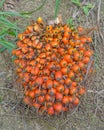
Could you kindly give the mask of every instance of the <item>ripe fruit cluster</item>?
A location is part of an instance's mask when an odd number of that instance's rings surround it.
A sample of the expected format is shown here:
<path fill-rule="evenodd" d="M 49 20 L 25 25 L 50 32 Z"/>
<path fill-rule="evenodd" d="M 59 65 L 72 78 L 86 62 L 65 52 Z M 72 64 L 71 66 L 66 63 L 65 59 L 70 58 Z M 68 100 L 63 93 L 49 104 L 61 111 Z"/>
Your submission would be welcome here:
<path fill-rule="evenodd" d="M 81 34 L 84 29 L 80 27 L 75 30 L 71 29 L 68 25 L 59 23 L 58 24 L 48 25 L 41 19 L 43 18 L 38 18 L 36 22 L 26 28 L 26 30 L 22 33 L 18 35 L 17 49 L 13 50 L 12 54 L 16 56 L 15 63 L 16 67 L 16 71 L 20 82 L 23 86 L 24 90 L 24 102 L 30 106 L 34 106 L 38 111 L 39 113 L 53 115 L 58 114 L 62 112 L 68 111 L 71 107 L 72 106 L 76 106 L 79 104 L 80 96 L 84 94 L 85 92 L 85 87 L 81 86 L 79 86 L 79 84 L 83 79 L 86 73 L 86 69 L 90 60 L 90 58 L 93 54 L 93 52 L 90 47 L 90 43 L 93 40 L 89 37 Z"/>

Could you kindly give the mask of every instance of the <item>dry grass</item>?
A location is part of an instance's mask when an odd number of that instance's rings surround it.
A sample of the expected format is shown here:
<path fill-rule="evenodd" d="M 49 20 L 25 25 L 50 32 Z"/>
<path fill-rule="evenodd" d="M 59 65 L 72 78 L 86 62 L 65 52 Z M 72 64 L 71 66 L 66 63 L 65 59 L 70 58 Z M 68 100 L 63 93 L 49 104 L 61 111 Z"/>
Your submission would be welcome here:
<path fill-rule="evenodd" d="M 0 74 L 0 126 L 0 130 L 54 130 L 103 130 L 104 128 L 104 82 L 103 84 L 104 78 L 104 56 L 103 58 L 104 52 L 104 39 L 103 35 L 104 31 L 104 18 L 103 14 L 104 10 L 103 8 L 104 4 L 103 0 L 84 0 L 83 3 L 90 2 L 94 5 L 93 9 L 91 9 L 89 15 L 85 16 L 82 11 L 82 10 L 79 9 L 68 0 L 65 2 L 62 0 L 62 3 L 60 4 L 60 8 L 59 12 L 63 17 L 65 23 L 69 16 L 73 16 L 72 17 L 74 20 L 75 25 L 81 25 L 87 28 L 92 27 L 99 27 L 94 32 L 93 37 L 93 41 L 92 45 L 95 52 L 95 58 L 94 56 L 95 64 L 93 73 L 91 77 L 87 77 L 87 81 L 83 83 L 86 85 L 87 89 L 87 94 L 82 97 L 81 102 L 78 107 L 73 110 L 65 115 L 61 115 L 57 117 L 41 117 L 37 115 L 33 108 L 30 108 L 22 103 L 22 97 L 23 97 L 22 93 L 21 86 L 15 82 L 15 77 L 13 69 L 13 65 L 11 62 L 11 56 L 7 54 L 5 54 L 1 55 L 1 60 L 0 67 L 1 65 Z M 46 20 L 48 17 L 53 15 L 51 9 L 53 8 L 54 4 L 53 5 L 51 1 L 47 3 L 43 9 L 35 14 L 34 13 L 35 17 L 42 15 Z M 16 6 L 17 10 L 21 9 L 23 5 L 23 1 L 19 3 L 16 4 L 19 5 L 19 4 L 22 6 Z M 49 14 L 44 15 L 41 11 L 46 12 L 44 11 L 49 10 Z M 29 0 L 27 2 L 31 5 L 32 1 L 29 3 Z"/>

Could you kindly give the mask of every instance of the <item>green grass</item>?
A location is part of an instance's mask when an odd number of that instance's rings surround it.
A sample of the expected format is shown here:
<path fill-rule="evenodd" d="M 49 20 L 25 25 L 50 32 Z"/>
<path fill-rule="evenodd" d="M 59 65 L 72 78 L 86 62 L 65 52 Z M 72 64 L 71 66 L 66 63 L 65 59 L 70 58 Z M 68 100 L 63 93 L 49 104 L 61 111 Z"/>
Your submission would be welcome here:
<path fill-rule="evenodd" d="M 79 1 L 81 0 L 71 0 L 71 2 L 77 6 L 82 9 L 83 13 L 87 16 L 88 15 L 91 8 L 93 8 L 93 5 L 90 3 L 85 4 L 87 5 L 81 5 L 83 4 Z"/>
<path fill-rule="evenodd" d="M 29 12 L 22 12 L 19 14 L 24 15 L 30 15 L 36 12 L 41 9 L 42 9 L 42 8 L 45 4 L 47 0 L 43 0 L 42 4 L 40 6 L 33 10 Z"/>
<path fill-rule="evenodd" d="M 3 99 L 0 95 L 0 104 L 3 100 Z"/>
<path fill-rule="evenodd" d="M 60 2 L 60 0 L 56 0 L 55 3 L 55 9 L 54 14 L 54 18 L 56 18 L 58 14 Z"/>
<path fill-rule="evenodd" d="M 17 26 L 17 24 L 11 20 L 9 19 L 11 18 L 10 14 L 14 17 L 15 17 L 15 16 L 14 12 L 12 15 L 12 12 L 9 14 L 6 13 L 8 12 L 0 12 L 0 31 L 1 29 L 0 34 L 0 43 L 1 47 L 0 48 L 0 52 L 4 52 L 2 51 L 8 49 L 10 51 L 16 47 L 16 46 L 12 39 L 9 39 L 8 41 L 8 37 L 13 37 L 13 39 L 17 37 L 18 32 L 22 30 Z"/>
<path fill-rule="evenodd" d="M 15 12 L 8 12 L 2 11 L 2 7 L 5 1 L 6 0 L 2 0 L 0 3 L 0 52 L 2 52 L 6 50 L 7 49 L 10 53 L 16 46 L 16 45 L 13 39 L 17 38 L 18 32 L 21 31 L 21 28 L 18 27 L 16 22 L 15 22 L 12 20 L 10 20 L 16 17 L 24 17 L 24 15 L 19 14 L 21 13 Z M 11 37 L 13 38 L 10 38 Z"/>

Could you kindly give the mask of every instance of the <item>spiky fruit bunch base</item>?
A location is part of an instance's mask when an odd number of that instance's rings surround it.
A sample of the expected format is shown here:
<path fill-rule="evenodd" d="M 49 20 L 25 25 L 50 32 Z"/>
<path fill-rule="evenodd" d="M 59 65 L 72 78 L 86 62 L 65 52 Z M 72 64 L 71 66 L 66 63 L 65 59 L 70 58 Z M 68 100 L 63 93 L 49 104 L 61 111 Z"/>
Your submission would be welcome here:
<path fill-rule="evenodd" d="M 68 111 L 73 107 L 78 105 L 80 100 L 81 94 L 82 96 L 85 92 L 85 87 L 78 84 L 83 81 L 83 80 L 86 74 L 86 70 L 88 65 L 90 61 L 90 59 L 93 54 L 93 52 L 90 47 L 90 42 L 92 42 L 91 38 L 83 34 L 84 29 L 80 27 L 77 29 L 72 29 L 65 24 L 57 23 L 59 24 L 47 25 L 40 17 L 36 22 L 26 28 L 26 30 L 22 33 L 18 35 L 19 40 L 18 40 L 17 44 L 17 48 L 12 52 L 16 57 L 15 61 L 14 61 L 16 68 L 16 72 L 18 76 L 19 81 L 22 85 L 24 89 L 24 102 L 30 106 L 34 106 L 34 108 L 38 110 L 39 113 L 53 115 Z"/>

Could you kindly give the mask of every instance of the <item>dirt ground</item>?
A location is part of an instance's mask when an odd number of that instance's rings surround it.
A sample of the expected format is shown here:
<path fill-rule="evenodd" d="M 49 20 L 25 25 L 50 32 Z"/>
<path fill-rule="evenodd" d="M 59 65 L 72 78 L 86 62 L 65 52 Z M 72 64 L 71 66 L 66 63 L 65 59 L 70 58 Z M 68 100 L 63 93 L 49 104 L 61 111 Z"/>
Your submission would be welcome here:
<path fill-rule="evenodd" d="M 74 20 L 75 25 L 81 25 L 85 27 L 94 27 L 99 26 L 99 29 L 95 30 L 93 36 L 93 42 L 92 44 L 95 52 L 95 56 L 94 57 L 95 63 L 94 70 L 92 76 L 88 79 L 86 83 L 87 89 L 87 93 L 82 97 L 81 102 L 78 107 L 71 113 L 73 114 L 69 113 L 67 115 L 58 117 L 50 117 L 52 118 L 46 117 L 47 118 L 43 117 L 36 116 L 36 115 L 33 111 L 26 107 L 21 103 L 22 101 L 22 95 L 21 93 L 17 91 L 16 83 L 13 74 L 13 65 L 11 61 L 11 57 L 8 53 L 6 54 L 0 54 L 0 130 L 104 130 L 104 36 L 103 38 L 104 32 L 104 11 L 103 7 L 104 5 L 104 1 L 98 0 L 83 0 L 82 2 L 85 4 L 89 2 L 93 4 L 95 6 L 91 10 L 88 16 L 84 15 L 82 10 L 77 8 L 78 7 L 74 5 L 68 0 L 61 0 L 59 11 L 59 14 L 61 14 L 63 19 L 63 22 L 67 22 L 68 17 L 72 17 Z M 4 10 L 15 10 L 20 12 L 24 12 L 33 10 L 40 6 L 42 4 L 43 0 L 7 0 Z M 19 21 L 18 25 L 22 27 L 25 27 L 32 19 L 35 20 L 40 16 L 44 18 L 46 20 L 52 18 L 54 13 L 55 0 L 47 0 L 43 7 L 32 15 L 32 18 L 23 19 L 19 19 Z M 10 1 L 11 5 L 7 6 Z"/>

